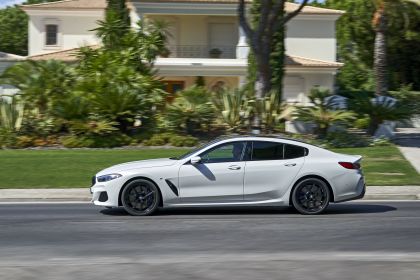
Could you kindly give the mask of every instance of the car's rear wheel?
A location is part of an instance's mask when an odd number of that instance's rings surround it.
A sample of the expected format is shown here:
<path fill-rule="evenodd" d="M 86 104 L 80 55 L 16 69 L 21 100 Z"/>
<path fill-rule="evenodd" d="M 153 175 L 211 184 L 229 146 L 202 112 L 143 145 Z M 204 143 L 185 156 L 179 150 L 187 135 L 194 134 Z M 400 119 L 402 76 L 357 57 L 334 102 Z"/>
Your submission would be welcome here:
<path fill-rule="evenodd" d="M 292 203 L 295 209 L 301 213 L 301 214 L 308 215 L 320 214 L 326 209 L 329 204 L 330 198 L 330 194 L 329 189 L 326 183 L 318 178 L 307 178 L 298 183 L 294 189 L 292 193 Z"/>
<path fill-rule="evenodd" d="M 157 209 L 159 205 L 160 199 L 159 191 L 157 186 L 153 182 L 143 179 L 137 179 L 128 183 L 125 187 L 122 193 L 122 203 L 124 208 L 129 214 L 137 216 L 145 216 L 153 214 Z"/>

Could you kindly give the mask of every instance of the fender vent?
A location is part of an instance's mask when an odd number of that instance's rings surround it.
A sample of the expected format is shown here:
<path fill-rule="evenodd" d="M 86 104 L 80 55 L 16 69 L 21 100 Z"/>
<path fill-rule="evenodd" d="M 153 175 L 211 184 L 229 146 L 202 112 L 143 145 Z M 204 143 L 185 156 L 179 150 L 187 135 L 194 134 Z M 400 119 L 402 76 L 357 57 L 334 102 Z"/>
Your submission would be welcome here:
<path fill-rule="evenodd" d="M 178 190 L 177 188 L 170 180 L 166 179 L 165 180 L 166 182 L 170 188 L 174 193 L 176 196 L 179 196 Z"/>

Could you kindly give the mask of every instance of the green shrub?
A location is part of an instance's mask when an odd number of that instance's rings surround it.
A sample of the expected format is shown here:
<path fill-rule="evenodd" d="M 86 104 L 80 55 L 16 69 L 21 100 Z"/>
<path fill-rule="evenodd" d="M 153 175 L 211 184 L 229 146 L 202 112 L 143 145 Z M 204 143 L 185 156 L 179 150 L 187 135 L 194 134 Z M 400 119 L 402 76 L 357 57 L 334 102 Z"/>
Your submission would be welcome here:
<path fill-rule="evenodd" d="M 149 139 L 142 142 L 144 146 L 162 146 L 166 144 L 167 144 L 165 138 L 159 135 L 154 135 Z"/>
<path fill-rule="evenodd" d="M 353 125 L 354 125 L 355 128 L 360 129 L 367 129 L 369 126 L 370 122 L 370 118 L 368 117 L 363 117 L 365 118 L 360 118 L 355 121 Z"/>
<path fill-rule="evenodd" d="M 330 127 L 335 124 L 336 125 L 345 126 L 355 118 L 355 114 L 353 112 L 344 110 L 338 110 L 334 108 L 334 104 L 332 99 L 327 99 L 330 95 L 329 91 L 321 89 L 317 87 L 312 89 L 309 96 L 308 96 L 311 102 L 315 106 L 300 106 L 296 108 L 295 115 L 298 120 L 305 122 L 314 123 L 316 126 L 315 131 L 318 137 L 321 139 L 325 138 L 327 135 Z"/>
<path fill-rule="evenodd" d="M 370 146 L 372 147 L 385 146 L 389 146 L 393 145 L 392 142 L 389 141 L 389 139 L 380 137 L 380 138 L 375 139 L 371 142 Z"/>
<path fill-rule="evenodd" d="M 16 133 L 11 130 L 3 128 L 0 128 L 0 148 L 13 148 L 15 145 L 16 141 L 16 137 L 17 137 Z"/>
<path fill-rule="evenodd" d="M 94 146 L 94 140 L 89 138 L 80 136 L 71 135 L 69 136 L 65 136 L 60 139 L 64 147 L 65 146 L 67 148 L 75 148 L 90 147 Z"/>
<path fill-rule="evenodd" d="M 174 102 L 168 107 L 165 116 L 169 126 L 175 130 L 189 134 L 208 131 L 215 118 L 215 112 L 210 99 L 210 93 L 205 88 L 194 86 L 177 93 L 178 95 Z"/>
<path fill-rule="evenodd" d="M 190 136 L 182 136 L 171 133 L 160 133 L 162 134 L 157 134 L 153 135 L 150 139 L 143 141 L 143 145 L 148 146 L 162 146 L 168 144 L 178 147 L 189 147 L 194 146 L 198 143 L 198 139 L 194 137 Z"/>
<path fill-rule="evenodd" d="M 63 145 L 68 148 L 107 148 L 118 147 L 128 145 L 131 143 L 132 139 L 126 135 L 122 134 L 113 134 L 105 136 L 74 136 L 76 135 L 65 136 L 60 139 Z"/>
<path fill-rule="evenodd" d="M 365 147 L 369 146 L 370 142 L 369 138 L 367 138 L 363 136 L 342 131 L 343 132 L 332 132 L 328 133 L 325 139 L 325 143 L 328 147 L 335 148 L 361 147 Z"/>
<path fill-rule="evenodd" d="M 143 130 L 131 136 L 136 142 L 137 143 L 141 143 L 146 140 L 150 139 L 153 135 L 153 131 L 149 130 Z"/>
<path fill-rule="evenodd" d="M 171 138 L 169 143 L 173 146 L 178 147 L 192 147 L 197 145 L 198 143 L 198 139 L 194 137 L 190 136 L 175 136 Z"/>
<path fill-rule="evenodd" d="M 26 148 L 34 146 L 34 138 L 26 135 L 21 135 L 23 136 L 18 136 L 16 139 L 16 148 Z"/>

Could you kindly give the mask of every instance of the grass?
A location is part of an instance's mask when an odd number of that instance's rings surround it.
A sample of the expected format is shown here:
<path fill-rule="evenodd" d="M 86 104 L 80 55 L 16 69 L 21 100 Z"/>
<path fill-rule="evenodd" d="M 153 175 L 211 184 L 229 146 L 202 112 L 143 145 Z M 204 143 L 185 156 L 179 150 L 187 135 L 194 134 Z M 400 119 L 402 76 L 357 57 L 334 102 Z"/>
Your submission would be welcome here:
<path fill-rule="evenodd" d="M 90 187 L 91 177 L 100 170 L 119 163 L 130 161 L 176 156 L 185 152 L 185 149 L 145 149 L 143 150 L 41 150 L 0 150 L 0 188 L 53 188 L 62 187 L 66 188 L 79 187 Z"/>
<path fill-rule="evenodd" d="M 97 171 L 115 164 L 129 161 L 174 156 L 184 153 L 185 149 L 145 149 L 141 150 L 0 150 L 0 188 L 26 188 L 89 187 L 90 179 Z M 387 147 L 336 149 L 336 152 L 351 154 L 361 154 L 364 158 L 362 163 L 368 185 L 420 185 L 420 176 L 410 164 L 403 157 L 397 148 L 393 146 Z"/>
<path fill-rule="evenodd" d="M 362 166 L 365 176 L 367 185 L 375 185 L 382 186 L 391 185 L 395 186 L 402 185 L 420 185 L 420 175 L 413 167 L 403 156 L 396 146 L 386 146 L 384 147 L 352 148 L 336 149 L 334 151 L 341 153 L 359 155 L 363 155 Z"/>

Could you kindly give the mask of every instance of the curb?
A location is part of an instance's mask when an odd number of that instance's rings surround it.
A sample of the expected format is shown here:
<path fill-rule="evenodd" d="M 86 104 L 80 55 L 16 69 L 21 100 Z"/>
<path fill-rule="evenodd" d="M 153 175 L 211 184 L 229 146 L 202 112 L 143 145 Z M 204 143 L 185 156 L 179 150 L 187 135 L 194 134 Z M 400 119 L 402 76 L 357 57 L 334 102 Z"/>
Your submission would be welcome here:
<path fill-rule="evenodd" d="M 88 188 L 76 188 L 74 189 L 0 189 L 0 202 L 12 203 L 16 202 L 87 202 L 91 201 L 91 195 Z M 406 200 L 413 201 L 420 200 L 420 186 L 369 186 L 363 199 L 361 200 Z"/>
<path fill-rule="evenodd" d="M 91 201 L 91 196 L 89 188 L 76 188 L 74 189 L 0 189 L 0 202 L 54 202 L 54 201 L 58 202 L 73 201 L 84 202 Z"/>
<path fill-rule="evenodd" d="M 363 199 L 361 200 L 409 200 L 413 201 L 420 200 L 420 194 L 414 195 L 416 194 L 410 195 L 396 194 L 392 195 L 386 194 L 379 194 L 375 195 L 371 194 L 373 195 L 365 195 Z"/>

